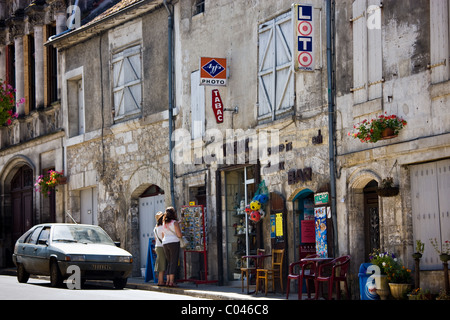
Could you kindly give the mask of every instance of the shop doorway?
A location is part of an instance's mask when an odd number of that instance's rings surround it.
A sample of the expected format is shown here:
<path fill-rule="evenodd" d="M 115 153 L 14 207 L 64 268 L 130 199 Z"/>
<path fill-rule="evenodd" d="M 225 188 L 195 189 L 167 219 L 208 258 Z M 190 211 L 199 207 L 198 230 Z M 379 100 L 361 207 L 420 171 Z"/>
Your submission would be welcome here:
<path fill-rule="evenodd" d="M 227 255 L 226 272 L 226 278 L 228 282 L 240 280 L 241 257 L 245 255 L 256 254 L 258 248 L 262 248 L 260 223 L 255 224 L 249 220 L 244 207 L 249 204 L 254 196 L 259 182 L 255 165 L 239 168 L 225 172 L 225 201 L 226 223 L 226 251 Z"/>
<path fill-rule="evenodd" d="M 376 249 L 380 249 L 380 230 L 379 207 L 379 200 L 378 195 L 376 191 L 378 187 L 378 183 L 374 180 L 373 180 L 367 184 L 363 191 L 364 195 L 364 227 L 365 255 L 365 261 L 369 261 L 369 255 Z"/>
<path fill-rule="evenodd" d="M 153 233 L 153 229 L 156 224 L 155 214 L 159 211 L 164 212 L 166 208 L 165 205 L 165 200 L 164 191 L 156 185 L 151 185 L 139 198 L 139 218 L 140 252 L 140 268 L 146 268 L 147 261 L 147 257 L 149 245 L 149 239 L 154 237 Z"/>
<path fill-rule="evenodd" d="M 294 227 L 294 261 L 297 261 L 307 256 L 316 252 L 315 245 L 315 227 L 314 220 L 315 222 L 314 211 L 314 192 L 309 189 L 304 189 L 296 195 L 293 201 L 294 217 L 293 221 Z"/>

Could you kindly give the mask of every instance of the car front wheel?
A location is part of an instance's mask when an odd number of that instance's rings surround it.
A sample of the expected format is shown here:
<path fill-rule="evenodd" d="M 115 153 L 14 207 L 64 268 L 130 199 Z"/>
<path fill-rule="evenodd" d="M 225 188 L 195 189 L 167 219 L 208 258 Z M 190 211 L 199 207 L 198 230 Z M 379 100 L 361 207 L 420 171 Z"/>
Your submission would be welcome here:
<path fill-rule="evenodd" d="M 18 264 L 17 269 L 17 278 L 19 283 L 25 283 L 28 281 L 30 274 L 27 272 L 22 264 Z"/>
<path fill-rule="evenodd" d="M 54 259 L 51 263 L 50 268 L 50 282 L 52 287 L 58 287 L 62 286 L 63 282 L 62 276 L 59 269 L 57 262 Z"/>

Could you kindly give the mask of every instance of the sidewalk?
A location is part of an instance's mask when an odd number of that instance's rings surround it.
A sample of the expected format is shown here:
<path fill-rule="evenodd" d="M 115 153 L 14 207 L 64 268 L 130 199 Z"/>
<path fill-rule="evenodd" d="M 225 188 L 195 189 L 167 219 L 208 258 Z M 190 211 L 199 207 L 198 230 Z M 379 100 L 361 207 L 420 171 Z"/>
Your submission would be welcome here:
<path fill-rule="evenodd" d="M 152 280 L 149 282 L 145 282 L 143 278 L 129 278 L 126 288 L 130 288 L 144 290 L 150 290 L 168 293 L 181 294 L 202 298 L 216 300 L 286 300 L 286 294 L 279 292 L 274 293 L 268 292 L 266 297 L 264 293 L 252 294 L 246 294 L 246 288 L 244 282 L 244 292 L 242 292 L 241 286 L 237 287 L 231 286 L 219 286 L 215 284 L 200 284 L 196 285 L 195 283 L 187 282 L 177 283 L 178 288 L 157 286 Z M 297 300 L 297 293 L 291 293 L 288 300 Z M 249 287 L 251 291 L 255 289 L 255 285 Z"/>
<path fill-rule="evenodd" d="M 253 294 L 246 294 L 246 288 L 244 282 L 244 292 L 242 292 L 241 286 L 237 287 L 233 286 L 219 286 L 215 284 L 197 284 L 190 282 L 185 282 L 177 283 L 178 288 L 157 286 L 153 281 L 145 282 L 143 277 L 128 278 L 127 286 L 125 287 L 130 289 L 147 290 L 198 297 L 199 298 L 217 300 L 286 300 L 286 294 L 279 292 L 274 293 L 268 292 L 267 297 L 263 293 Z M 91 285 L 100 285 L 113 286 L 112 281 L 100 280 L 88 280 L 87 283 Z M 5 275 L 16 276 L 16 268 L 9 268 L 7 269 L 0 269 L 0 275 Z M 297 300 L 297 293 L 291 292 L 288 300 Z M 255 285 L 249 287 L 251 291 L 255 289 Z"/>

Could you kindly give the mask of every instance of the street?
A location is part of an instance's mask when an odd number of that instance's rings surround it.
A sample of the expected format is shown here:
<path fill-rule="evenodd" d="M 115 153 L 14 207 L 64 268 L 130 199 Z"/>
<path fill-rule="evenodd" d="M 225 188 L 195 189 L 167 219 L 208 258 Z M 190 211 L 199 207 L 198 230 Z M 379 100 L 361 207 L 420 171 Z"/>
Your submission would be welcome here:
<path fill-rule="evenodd" d="M 102 286 L 86 283 L 85 287 L 80 290 L 70 290 L 65 287 L 59 288 L 50 287 L 50 282 L 45 279 L 40 279 L 30 278 L 26 284 L 18 283 L 16 276 L 8 276 L 0 275 L 0 300 L 201 300 L 201 299 L 184 295 L 172 294 L 143 290 L 126 289 L 120 290 L 114 289 L 106 284 Z"/>

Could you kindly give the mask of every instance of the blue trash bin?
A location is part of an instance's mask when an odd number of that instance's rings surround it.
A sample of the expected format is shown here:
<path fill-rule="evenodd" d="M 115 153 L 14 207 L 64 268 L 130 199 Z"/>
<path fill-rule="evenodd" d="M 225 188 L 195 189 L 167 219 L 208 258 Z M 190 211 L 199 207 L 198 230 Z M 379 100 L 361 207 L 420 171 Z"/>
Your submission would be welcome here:
<path fill-rule="evenodd" d="M 367 269 L 373 264 L 369 263 L 363 263 L 360 267 L 358 277 L 359 275 L 360 295 L 360 299 L 363 300 L 379 300 L 380 298 L 378 294 L 376 294 L 376 290 L 375 281 L 373 278 L 371 279 L 368 278 L 372 275 L 372 271 L 368 273 Z"/>

